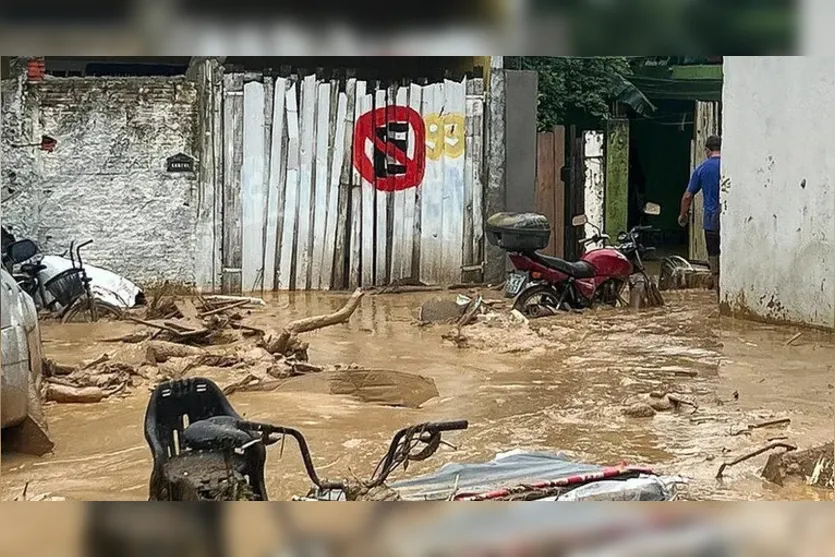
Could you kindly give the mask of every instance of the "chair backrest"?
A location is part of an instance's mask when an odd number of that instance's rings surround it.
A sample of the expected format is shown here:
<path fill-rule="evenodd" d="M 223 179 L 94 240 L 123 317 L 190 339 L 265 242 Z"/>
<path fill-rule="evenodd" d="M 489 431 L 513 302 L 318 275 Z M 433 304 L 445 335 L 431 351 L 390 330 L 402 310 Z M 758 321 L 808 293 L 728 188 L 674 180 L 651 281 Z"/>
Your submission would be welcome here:
<path fill-rule="evenodd" d="M 180 452 L 179 441 L 183 431 L 190 423 L 216 416 L 229 416 L 241 419 L 216 384 L 208 379 L 198 378 L 188 378 L 159 384 L 151 396 L 145 418 L 145 435 L 156 460 L 166 461 Z"/>
<path fill-rule="evenodd" d="M 154 466 L 151 483 L 153 487 L 162 478 L 164 464 L 182 451 L 180 445 L 183 431 L 189 424 L 216 416 L 228 416 L 241 419 L 219 387 L 209 379 L 201 378 L 189 378 L 160 383 L 151 395 L 145 417 L 144 432 L 153 456 Z M 247 472 L 255 492 L 263 500 L 267 500 L 264 478 L 264 469 L 266 458 L 266 449 L 261 445 L 256 445 L 247 451 L 249 463 Z"/>

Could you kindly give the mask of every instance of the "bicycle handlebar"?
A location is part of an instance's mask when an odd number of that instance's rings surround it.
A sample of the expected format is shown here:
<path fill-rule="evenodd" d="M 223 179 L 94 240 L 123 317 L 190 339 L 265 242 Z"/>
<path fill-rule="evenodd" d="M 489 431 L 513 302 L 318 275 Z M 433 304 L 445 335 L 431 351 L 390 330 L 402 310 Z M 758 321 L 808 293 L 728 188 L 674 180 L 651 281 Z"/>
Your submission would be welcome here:
<path fill-rule="evenodd" d="M 93 243 L 93 240 L 91 239 L 76 246 L 76 255 L 78 259 L 79 265 L 79 267 L 83 267 L 82 257 L 81 256 L 81 252 L 80 254 L 81 249 Z"/>

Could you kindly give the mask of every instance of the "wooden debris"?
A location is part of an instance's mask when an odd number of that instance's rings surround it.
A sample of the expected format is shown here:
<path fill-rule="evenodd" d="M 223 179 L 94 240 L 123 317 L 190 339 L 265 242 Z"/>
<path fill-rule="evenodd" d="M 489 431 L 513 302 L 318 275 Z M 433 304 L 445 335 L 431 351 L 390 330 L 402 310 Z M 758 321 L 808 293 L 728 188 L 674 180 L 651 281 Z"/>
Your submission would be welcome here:
<path fill-rule="evenodd" d="M 466 310 L 458 321 L 457 326 L 460 333 L 460 328 L 469 324 L 472 323 L 483 304 L 483 298 L 479 295 L 477 298 L 471 301 Z"/>
<path fill-rule="evenodd" d="M 206 296 L 205 300 L 209 302 L 218 301 L 225 302 L 246 300 L 249 304 L 253 305 L 262 306 L 266 306 L 266 302 L 262 299 L 258 298 L 248 297 L 231 296 L 223 295 L 214 295 L 212 296 Z"/>
<path fill-rule="evenodd" d="M 185 298 L 183 299 L 175 300 L 174 304 L 182 317 L 187 320 L 196 321 L 200 321 L 200 314 L 194 304 L 190 299 Z"/>
<path fill-rule="evenodd" d="M 141 331 L 136 331 L 120 337 L 111 338 L 103 340 L 103 342 L 108 343 L 117 343 L 138 344 L 145 341 L 149 339 L 151 335 L 147 332 Z"/>
<path fill-rule="evenodd" d="M 762 476 L 767 480 L 782 487 L 790 477 L 794 477 L 816 487 L 831 488 L 833 480 L 833 441 L 814 447 L 798 451 L 771 455 L 763 469 Z"/>
<path fill-rule="evenodd" d="M 726 468 L 734 466 L 755 457 L 759 455 L 778 448 L 784 448 L 788 452 L 797 450 L 796 446 L 785 442 L 777 441 L 769 444 L 756 450 L 746 454 L 730 462 L 726 462 L 722 463 L 716 475 L 716 479 L 721 479 Z"/>
<path fill-rule="evenodd" d="M 803 335 L 803 332 L 798 332 L 785 342 L 785 346 L 789 346 L 791 345 Z"/>
<path fill-rule="evenodd" d="M 203 318 L 220 313 L 225 311 L 234 309 L 242 307 L 250 304 L 249 300 L 241 300 L 239 301 L 230 303 L 230 304 L 221 306 L 208 311 L 204 311 L 198 315 Z"/>
<path fill-rule="evenodd" d="M 161 363 L 173 358 L 182 358 L 192 356 L 202 356 L 206 352 L 202 349 L 182 344 L 163 341 L 150 341 L 147 346 L 146 351 L 146 360 L 151 363 Z"/>
<path fill-rule="evenodd" d="M 106 362 L 110 360 L 109 354 L 105 353 L 98 357 L 86 363 L 82 364 L 81 369 L 86 370 L 99 365 Z"/>
<path fill-rule="evenodd" d="M 99 402 L 105 398 L 105 392 L 101 389 L 97 387 L 75 387 L 67 385 L 63 385 L 50 382 L 47 388 L 46 397 L 47 401 L 62 403 L 95 403 Z"/>
<path fill-rule="evenodd" d="M 477 313 L 481 310 L 483 303 L 483 298 L 480 296 L 470 302 L 466 309 L 457 321 L 455 331 L 443 336 L 444 339 L 454 342 L 459 348 L 463 348 L 467 346 L 466 340 L 462 334 L 462 328 L 474 321 Z"/>
<path fill-rule="evenodd" d="M 141 319 L 131 316 L 127 316 L 127 319 L 136 323 L 149 327 L 157 329 L 168 332 L 174 335 L 178 335 L 178 331 L 175 330 L 164 324 L 159 322 L 149 321 Z"/>
<path fill-rule="evenodd" d="M 361 289 L 357 289 L 342 309 L 330 314 L 315 316 L 294 321 L 287 325 L 281 333 L 267 333 L 260 344 L 271 354 L 288 355 L 288 352 L 299 352 L 298 348 L 294 349 L 294 338 L 299 334 L 346 322 L 351 316 L 359 305 L 364 293 Z"/>
<path fill-rule="evenodd" d="M 736 436 L 744 434 L 748 434 L 752 431 L 756 429 L 768 428 L 771 427 L 785 425 L 789 425 L 791 422 L 791 418 L 785 417 L 748 425 L 745 429 L 739 430 L 730 435 Z"/>
<path fill-rule="evenodd" d="M 44 358 L 43 363 L 43 375 L 47 378 L 59 376 L 66 376 L 71 374 L 76 371 L 77 367 L 60 364 L 49 358 Z"/>

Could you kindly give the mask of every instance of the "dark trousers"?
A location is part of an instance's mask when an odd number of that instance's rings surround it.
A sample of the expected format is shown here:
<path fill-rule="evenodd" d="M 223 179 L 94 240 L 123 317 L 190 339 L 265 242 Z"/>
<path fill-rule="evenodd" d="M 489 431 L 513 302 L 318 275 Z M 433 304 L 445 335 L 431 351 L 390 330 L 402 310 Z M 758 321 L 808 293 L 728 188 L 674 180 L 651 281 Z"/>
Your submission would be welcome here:
<path fill-rule="evenodd" d="M 719 230 L 714 231 L 704 230 L 707 252 L 709 257 L 718 257 L 720 254 L 720 234 Z"/>
<path fill-rule="evenodd" d="M 708 257 L 708 261 L 712 277 L 709 286 L 717 291 L 717 296 L 719 295 L 720 253 L 720 234 L 719 230 L 714 231 L 704 230 Z"/>

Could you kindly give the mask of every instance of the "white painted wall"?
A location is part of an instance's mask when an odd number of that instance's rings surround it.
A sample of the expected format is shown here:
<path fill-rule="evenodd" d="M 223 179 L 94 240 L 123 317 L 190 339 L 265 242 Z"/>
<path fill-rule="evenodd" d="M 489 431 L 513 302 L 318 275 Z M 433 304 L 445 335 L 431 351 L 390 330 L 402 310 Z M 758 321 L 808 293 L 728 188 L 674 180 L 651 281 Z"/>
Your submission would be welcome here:
<path fill-rule="evenodd" d="M 13 201 L 3 204 L 3 224 L 12 226 L 16 236 L 34 239 L 45 253 L 60 254 L 73 241 L 95 240 L 83 253 L 91 264 L 108 268 L 141 283 L 163 280 L 195 282 L 197 206 L 202 198 L 196 174 L 166 172 L 166 159 L 179 152 L 195 155 L 197 120 L 196 85 L 184 79 L 156 78 L 103 79 L 99 78 L 52 79 L 21 88 L 16 80 L 3 81 L 4 107 L 2 134 L 3 185 L 13 187 L 20 194 Z M 42 133 L 56 138 L 59 144 L 53 153 L 11 148 L 14 144 L 38 141 Z"/>
<path fill-rule="evenodd" d="M 725 57 L 723 104 L 723 148 L 721 298 L 730 310 L 781 322 L 791 322 L 835 328 L 835 101 L 835 59 L 820 57 Z"/>

